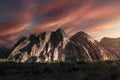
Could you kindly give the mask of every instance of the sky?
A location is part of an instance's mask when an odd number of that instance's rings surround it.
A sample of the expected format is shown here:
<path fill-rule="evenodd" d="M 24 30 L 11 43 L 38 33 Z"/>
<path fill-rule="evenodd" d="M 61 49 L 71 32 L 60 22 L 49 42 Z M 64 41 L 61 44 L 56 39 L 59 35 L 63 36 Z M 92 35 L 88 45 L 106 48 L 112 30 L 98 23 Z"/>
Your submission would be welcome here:
<path fill-rule="evenodd" d="M 83 31 L 87 32 L 89 34 L 97 40 L 100 41 L 101 38 L 104 37 L 114 37 L 112 38 L 120 37 L 120 0 L 0 0 L 0 46 L 10 46 L 14 44 L 15 42 L 23 36 L 27 36 L 30 34 L 38 34 L 41 32 L 51 30 L 49 31 L 55 30 L 59 28 L 63 28 L 67 34 L 71 35 L 70 36 L 76 33 L 76 32 Z"/>

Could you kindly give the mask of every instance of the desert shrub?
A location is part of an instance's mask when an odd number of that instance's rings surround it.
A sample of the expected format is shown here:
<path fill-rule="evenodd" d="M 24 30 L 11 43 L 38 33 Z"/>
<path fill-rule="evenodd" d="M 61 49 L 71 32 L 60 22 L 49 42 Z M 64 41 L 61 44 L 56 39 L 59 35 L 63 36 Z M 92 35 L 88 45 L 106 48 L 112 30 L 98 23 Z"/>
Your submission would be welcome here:
<path fill-rule="evenodd" d="M 65 79 L 74 80 L 120 80 L 120 70 L 119 65 L 120 67 L 119 61 L 114 62 L 112 61 L 95 61 L 91 62 L 80 61 L 76 62 L 69 62 L 47 63 L 24 63 L 8 62 L 1 62 L 0 65 L 0 80 L 15 80 L 14 77 L 20 77 L 17 79 L 21 80 L 25 80 L 27 79 L 34 80 L 35 78 L 39 80 L 39 79 L 44 80 L 67 80 Z M 25 79 L 22 79 L 23 78 Z"/>

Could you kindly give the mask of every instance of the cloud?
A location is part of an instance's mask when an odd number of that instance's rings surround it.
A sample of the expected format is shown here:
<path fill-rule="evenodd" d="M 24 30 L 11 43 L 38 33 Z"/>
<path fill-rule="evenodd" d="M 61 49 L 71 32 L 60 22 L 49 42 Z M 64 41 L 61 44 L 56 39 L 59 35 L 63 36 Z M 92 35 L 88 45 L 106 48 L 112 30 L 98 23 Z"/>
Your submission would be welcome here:
<path fill-rule="evenodd" d="M 120 8 L 119 10 L 120 4 L 120 0 L 111 0 L 107 1 L 103 0 L 10 0 L 12 1 L 6 0 L 1 0 L 0 3 L 0 44 L 9 42 L 10 41 L 14 43 L 14 40 L 16 40 L 21 37 L 21 36 L 30 34 L 31 33 L 39 33 L 46 30 L 54 30 L 61 27 L 70 35 L 72 35 L 81 30 L 85 31 L 91 34 L 95 34 L 102 31 L 116 27 L 114 25 L 118 23 L 119 23 L 120 19 Z M 104 36 L 103 33 L 102 36 Z"/>
<path fill-rule="evenodd" d="M 0 36 L 6 36 L 7 35 L 19 33 L 23 31 L 27 26 L 26 25 L 28 24 L 21 23 L 17 23 L 17 24 L 13 22 L 9 21 L 10 22 L 6 22 L 0 23 L 0 26 L 3 26 L 1 27 L 0 28 Z"/>
<path fill-rule="evenodd" d="M 83 30 L 89 33 L 96 33 L 97 31 L 101 31 L 107 29 L 112 28 L 115 26 L 113 25 L 119 23 L 120 17 L 120 11 L 118 6 L 107 4 L 109 5 L 104 6 L 103 4 L 102 7 L 94 8 L 90 8 L 85 11 L 81 11 L 84 13 L 82 14 L 78 14 L 82 12 L 80 11 L 81 12 L 77 11 L 76 13 L 72 13 L 75 14 L 72 19 L 75 19 L 73 20 L 69 23 L 67 24 L 72 25 L 72 26 L 69 26 L 65 29 L 68 29 L 67 33 L 68 32 L 72 34 L 74 34 L 76 31 Z M 70 31 L 69 27 L 70 28 L 74 26 L 74 28 L 73 30 L 73 27 Z M 77 18 L 75 17 L 77 14 Z"/>

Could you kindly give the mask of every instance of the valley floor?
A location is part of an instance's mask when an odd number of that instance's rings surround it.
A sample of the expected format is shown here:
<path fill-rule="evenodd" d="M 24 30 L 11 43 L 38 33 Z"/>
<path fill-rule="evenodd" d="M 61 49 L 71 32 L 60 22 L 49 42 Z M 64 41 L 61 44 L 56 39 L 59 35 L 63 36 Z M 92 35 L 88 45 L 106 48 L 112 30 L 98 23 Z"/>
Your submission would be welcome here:
<path fill-rule="evenodd" d="M 120 80 L 120 61 L 99 61 L 87 62 L 82 61 L 78 62 L 68 62 L 62 63 L 64 62 L 54 63 L 23 63 L 7 62 L 1 62 L 0 65 L 0 80 Z"/>

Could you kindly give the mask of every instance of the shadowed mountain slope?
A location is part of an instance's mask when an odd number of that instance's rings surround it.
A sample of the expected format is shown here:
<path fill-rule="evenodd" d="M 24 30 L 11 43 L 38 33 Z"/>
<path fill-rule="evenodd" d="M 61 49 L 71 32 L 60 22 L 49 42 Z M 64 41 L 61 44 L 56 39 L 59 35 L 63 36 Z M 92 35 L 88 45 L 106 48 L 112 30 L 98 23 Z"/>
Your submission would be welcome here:
<path fill-rule="evenodd" d="M 90 36 L 87 33 L 83 32 L 82 31 L 77 33 L 70 38 L 68 38 L 65 32 L 61 29 L 61 28 L 57 30 L 52 32 L 46 31 L 48 32 L 43 32 L 38 35 L 37 36 L 33 34 L 28 37 L 24 37 L 19 40 L 12 49 L 12 51 L 8 59 L 13 60 L 20 62 L 41 62 L 48 61 L 46 62 L 61 61 L 69 61 L 86 60 L 107 60 L 112 58 L 110 54 L 102 47 L 100 46 L 96 40 L 95 40 Z"/>
<path fill-rule="evenodd" d="M 112 38 L 104 37 L 100 42 L 100 43 L 102 46 L 103 47 L 112 55 L 116 57 L 116 58 L 120 58 L 120 38 Z"/>

